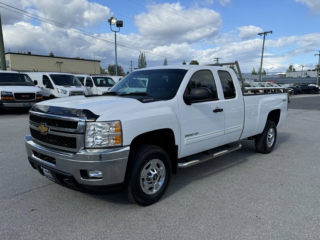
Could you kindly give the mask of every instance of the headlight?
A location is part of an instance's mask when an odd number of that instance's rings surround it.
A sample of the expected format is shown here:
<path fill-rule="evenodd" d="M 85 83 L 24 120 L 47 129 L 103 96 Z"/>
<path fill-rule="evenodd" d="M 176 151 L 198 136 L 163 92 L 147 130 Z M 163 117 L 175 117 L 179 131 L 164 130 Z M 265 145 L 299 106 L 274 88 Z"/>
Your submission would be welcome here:
<path fill-rule="evenodd" d="M 85 145 L 86 148 L 99 148 L 115 146 L 121 146 L 122 144 L 122 134 L 121 125 L 120 121 L 116 121 L 112 122 L 87 122 L 86 128 Z"/>
<path fill-rule="evenodd" d="M 63 90 L 63 89 L 56 88 L 57 91 L 60 95 L 60 93 L 62 94 L 66 94 L 69 92 L 67 90 Z"/>
<path fill-rule="evenodd" d="M 1 100 L 14 100 L 13 93 L 11 92 L 1 91 Z"/>

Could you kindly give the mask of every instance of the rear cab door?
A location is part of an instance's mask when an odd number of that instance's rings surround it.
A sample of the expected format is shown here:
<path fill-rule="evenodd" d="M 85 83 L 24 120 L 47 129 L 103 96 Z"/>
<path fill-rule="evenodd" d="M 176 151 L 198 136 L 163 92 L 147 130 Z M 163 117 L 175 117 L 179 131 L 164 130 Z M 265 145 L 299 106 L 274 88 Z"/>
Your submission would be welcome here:
<path fill-rule="evenodd" d="M 236 75 L 232 69 L 221 68 L 215 71 L 214 70 L 214 74 L 217 84 L 220 97 L 219 102 L 219 108 L 223 109 L 225 122 L 224 127 L 224 135 L 221 141 L 222 145 L 240 140 L 244 125 L 244 116 L 245 112 L 244 107 L 244 101 L 241 88 L 238 79 Z"/>

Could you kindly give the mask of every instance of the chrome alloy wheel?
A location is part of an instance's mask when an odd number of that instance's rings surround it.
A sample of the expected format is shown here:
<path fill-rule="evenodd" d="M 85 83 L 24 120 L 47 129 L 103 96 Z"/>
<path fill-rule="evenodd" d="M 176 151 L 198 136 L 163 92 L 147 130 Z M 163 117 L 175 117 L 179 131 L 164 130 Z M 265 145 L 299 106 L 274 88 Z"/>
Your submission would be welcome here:
<path fill-rule="evenodd" d="M 270 128 L 268 131 L 267 136 L 267 145 L 269 148 L 272 147 L 275 141 L 275 132 L 274 128 Z"/>
<path fill-rule="evenodd" d="M 140 176 L 140 184 L 141 188 L 145 194 L 150 195 L 157 193 L 161 188 L 162 187 L 165 180 L 166 174 L 166 169 L 164 163 L 159 159 L 152 159 L 143 167 Z"/>

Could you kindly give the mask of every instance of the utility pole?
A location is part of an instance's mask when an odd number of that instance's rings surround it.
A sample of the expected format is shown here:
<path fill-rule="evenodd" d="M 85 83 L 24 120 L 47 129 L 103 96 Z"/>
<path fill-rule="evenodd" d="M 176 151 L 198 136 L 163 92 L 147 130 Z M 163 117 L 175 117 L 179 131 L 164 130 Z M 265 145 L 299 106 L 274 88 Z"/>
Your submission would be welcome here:
<path fill-rule="evenodd" d="M 132 72 L 132 65 L 133 61 L 130 61 L 130 72 Z"/>
<path fill-rule="evenodd" d="M 319 50 L 319 54 L 315 54 L 316 57 L 318 55 L 319 56 L 317 68 L 317 84 L 319 87 L 319 77 L 320 63 L 320 52 Z"/>
<path fill-rule="evenodd" d="M 265 37 L 268 33 L 272 33 L 270 34 L 274 33 L 272 31 L 268 31 L 268 32 L 259 33 L 257 34 L 261 36 L 264 35 L 263 42 L 262 52 L 261 59 L 260 69 L 259 78 L 259 82 L 261 82 L 262 66 L 263 61 L 264 47 L 265 41 Z"/>
<path fill-rule="evenodd" d="M 215 63 L 218 64 L 219 64 L 219 59 L 221 58 L 215 58 Z"/>
<path fill-rule="evenodd" d="M 1 66 L 1 70 L 7 70 L 6 66 L 5 53 L 4 43 L 3 38 L 2 27 L 1 16 L 1 12 L 0 14 L 0 56 Z"/>

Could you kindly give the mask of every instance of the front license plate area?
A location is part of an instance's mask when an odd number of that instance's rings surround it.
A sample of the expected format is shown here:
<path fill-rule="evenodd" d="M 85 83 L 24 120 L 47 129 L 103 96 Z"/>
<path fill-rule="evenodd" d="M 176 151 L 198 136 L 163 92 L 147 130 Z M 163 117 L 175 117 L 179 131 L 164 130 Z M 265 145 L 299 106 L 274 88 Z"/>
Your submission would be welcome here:
<path fill-rule="evenodd" d="M 51 171 L 45 168 L 41 167 L 42 170 L 45 176 L 50 180 L 54 182 L 55 182 L 55 180 L 52 174 L 51 175 Z"/>
<path fill-rule="evenodd" d="M 24 107 L 31 107 L 31 103 L 24 103 Z"/>

